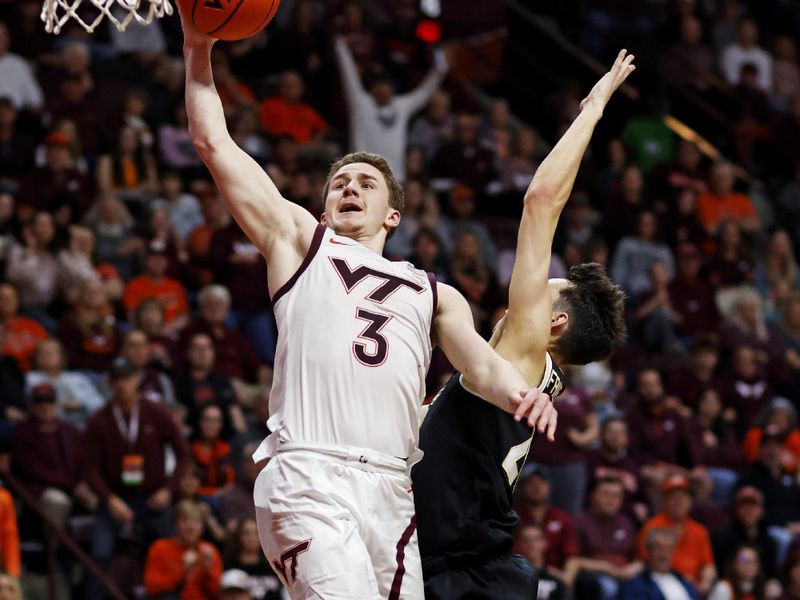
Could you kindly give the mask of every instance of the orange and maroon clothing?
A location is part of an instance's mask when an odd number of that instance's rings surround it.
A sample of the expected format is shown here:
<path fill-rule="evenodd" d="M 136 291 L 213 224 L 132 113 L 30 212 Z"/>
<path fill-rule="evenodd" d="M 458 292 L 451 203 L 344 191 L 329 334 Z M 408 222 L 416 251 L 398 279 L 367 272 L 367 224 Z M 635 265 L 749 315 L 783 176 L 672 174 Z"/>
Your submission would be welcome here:
<path fill-rule="evenodd" d="M 193 458 L 200 471 L 201 485 L 200 494 L 208 496 L 214 495 L 219 489 L 229 485 L 233 485 L 235 481 L 235 474 L 231 460 L 231 446 L 225 442 L 217 440 L 210 449 L 201 441 L 196 441 L 192 443 Z"/>
<path fill-rule="evenodd" d="M 691 519 L 686 519 L 680 532 L 672 562 L 671 568 L 693 583 L 698 583 L 702 568 L 715 565 L 708 531 L 703 525 Z M 678 524 L 663 512 L 656 515 L 644 524 L 640 532 L 638 542 L 640 558 L 647 560 L 647 550 L 646 543 L 648 531 L 652 529 L 677 529 Z"/>
<path fill-rule="evenodd" d="M 222 573 L 222 561 L 219 553 L 213 545 L 201 540 L 195 549 L 198 555 L 198 562 L 191 570 L 187 571 L 182 557 L 188 548 L 183 547 L 174 537 L 155 541 L 148 550 L 144 573 L 144 582 L 148 597 L 158 597 L 163 594 L 178 593 L 181 600 L 217 600 L 220 595 L 220 581 Z M 203 553 L 209 551 L 213 554 L 212 565 L 209 570 L 202 567 Z"/>

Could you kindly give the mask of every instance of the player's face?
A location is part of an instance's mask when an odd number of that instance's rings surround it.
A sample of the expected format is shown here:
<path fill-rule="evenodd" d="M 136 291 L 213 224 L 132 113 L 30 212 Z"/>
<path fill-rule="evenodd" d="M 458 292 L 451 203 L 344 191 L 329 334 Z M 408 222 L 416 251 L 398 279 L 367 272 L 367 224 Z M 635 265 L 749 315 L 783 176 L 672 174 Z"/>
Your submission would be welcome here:
<path fill-rule="evenodd" d="M 400 212 L 389 206 L 389 191 L 383 174 L 374 166 L 364 163 L 354 163 L 343 166 L 331 180 L 322 221 L 339 234 L 356 239 L 360 237 L 372 237 L 385 227 L 396 227 L 400 220 Z"/>

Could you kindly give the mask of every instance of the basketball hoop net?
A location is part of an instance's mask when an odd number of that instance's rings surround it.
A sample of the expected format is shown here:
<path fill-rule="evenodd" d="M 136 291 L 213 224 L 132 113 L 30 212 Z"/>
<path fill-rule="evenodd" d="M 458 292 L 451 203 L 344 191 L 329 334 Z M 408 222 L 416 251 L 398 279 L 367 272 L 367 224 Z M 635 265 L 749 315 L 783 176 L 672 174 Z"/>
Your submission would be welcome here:
<path fill-rule="evenodd" d="M 92 33 L 105 16 L 116 26 L 119 31 L 124 31 L 130 22 L 135 21 L 144 25 L 151 23 L 154 18 L 161 18 L 166 14 L 171 16 L 173 9 L 169 0 L 86 0 L 82 10 L 81 7 L 82 0 L 44 0 L 41 18 L 45 23 L 46 32 L 58 34 L 63 26 L 71 19 L 75 20 L 88 32 Z"/>

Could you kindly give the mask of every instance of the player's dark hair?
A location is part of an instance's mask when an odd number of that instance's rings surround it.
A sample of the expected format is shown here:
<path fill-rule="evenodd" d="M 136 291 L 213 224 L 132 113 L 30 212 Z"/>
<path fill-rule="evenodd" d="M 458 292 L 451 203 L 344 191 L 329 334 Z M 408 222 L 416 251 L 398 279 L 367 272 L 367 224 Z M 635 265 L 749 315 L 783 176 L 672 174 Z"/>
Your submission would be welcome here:
<path fill-rule="evenodd" d="M 387 161 L 381 156 L 377 154 L 365 152 L 354 152 L 341 157 L 332 164 L 329 170 L 323 191 L 322 198 L 322 207 L 324 212 L 325 206 L 325 201 L 328 194 L 331 181 L 338 170 L 347 165 L 355 163 L 366 163 L 378 169 L 382 174 L 386 183 L 389 193 L 389 197 L 388 202 L 390 207 L 397 210 L 402 214 L 405 206 L 403 188 L 396 179 Z"/>
<path fill-rule="evenodd" d="M 586 364 L 607 358 L 616 347 L 620 345 L 624 338 L 624 293 L 609 279 L 605 267 L 597 263 L 585 263 L 571 267 L 566 278 L 571 284 L 562 288 L 553 310 L 566 312 L 569 316 L 567 329 L 555 343 L 555 350 L 564 364 L 579 365 Z"/>

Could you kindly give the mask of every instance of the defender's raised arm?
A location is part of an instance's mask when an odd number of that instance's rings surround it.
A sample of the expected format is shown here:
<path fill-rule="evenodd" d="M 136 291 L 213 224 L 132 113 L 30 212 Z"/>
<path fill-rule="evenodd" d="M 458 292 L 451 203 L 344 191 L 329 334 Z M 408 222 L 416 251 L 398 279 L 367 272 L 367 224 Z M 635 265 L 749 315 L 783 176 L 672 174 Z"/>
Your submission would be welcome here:
<path fill-rule="evenodd" d="M 192 142 L 214 178 L 228 209 L 252 242 L 267 260 L 269 267 L 269 286 L 271 295 L 281 287 L 298 268 L 310 245 L 316 224 L 315 220 L 306 210 L 285 200 L 264 170 L 232 140 L 227 128 L 222 104 L 214 84 L 210 56 L 215 40 L 199 33 L 182 15 L 184 35 L 184 55 L 186 66 L 186 108 Z"/>

